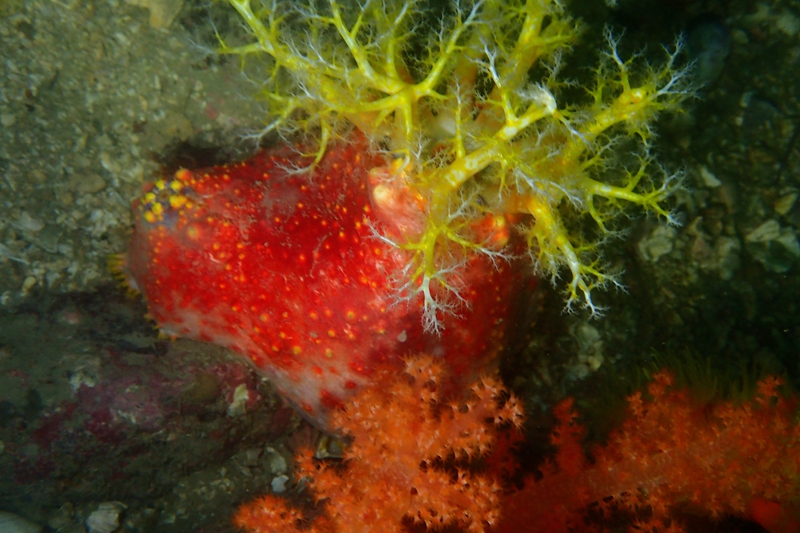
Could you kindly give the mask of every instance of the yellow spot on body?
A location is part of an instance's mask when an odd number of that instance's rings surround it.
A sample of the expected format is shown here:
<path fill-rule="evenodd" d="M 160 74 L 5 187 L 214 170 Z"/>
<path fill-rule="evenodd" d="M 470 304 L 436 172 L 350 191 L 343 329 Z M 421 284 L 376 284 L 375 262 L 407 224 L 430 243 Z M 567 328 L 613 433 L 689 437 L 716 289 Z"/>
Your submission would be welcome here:
<path fill-rule="evenodd" d="M 356 316 L 354 312 L 352 311 L 348 311 L 346 314 L 347 321 L 348 320 L 354 320 Z"/>
<path fill-rule="evenodd" d="M 309 313 L 310 318 L 316 320 L 318 319 L 318 315 L 317 313 L 312 311 L 312 312 Z"/>
<path fill-rule="evenodd" d="M 282 339 L 286 339 L 287 336 L 286 336 L 285 332 L 281 331 L 280 333 L 279 331 L 279 337 Z"/>
<path fill-rule="evenodd" d="M 267 314 L 263 313 L 259 317 L 262 322 L 266 322 L 268 321 L 268 317 Z"/>
<path fill-rule="evenodd" d="M 294 355 L 298 355 L 302 352 L 302 348 L 299 346 L 294 346 L 292 349 Z"/>
<path fill-rule="evenodd" d="M 178 209 L 182 207 L 186 204 L 188 200 L 186 196 L 180 195 L 171 195 L 169 198 L 169 202 L 170 206 L 174 209 Z"/>
<path fill-rule="evenodd" d="M 175 178 L 182 181 L 188 181 L 192 178 L 192 174 L 189 170 L 185 169 L 179 169 L 175 174 Z"/>
<path fill-rule="evenodd" d="M 334 330 L 328 330 L 328 336 L 332 338 L 336 337 L 336 334 Z"/>
<path fill-rule="evenodd" d="M 157 220 L 156 216 L 150 211 L 146 211 L 143 216 L 144 219 L 149 223 L 155 223 Z"/>
<path fill-rule="evenodd" d="M 325 352 L 326 357 L 331 358 L 333 357 L 333 351 L 330 349 L 326 349 Z"/>

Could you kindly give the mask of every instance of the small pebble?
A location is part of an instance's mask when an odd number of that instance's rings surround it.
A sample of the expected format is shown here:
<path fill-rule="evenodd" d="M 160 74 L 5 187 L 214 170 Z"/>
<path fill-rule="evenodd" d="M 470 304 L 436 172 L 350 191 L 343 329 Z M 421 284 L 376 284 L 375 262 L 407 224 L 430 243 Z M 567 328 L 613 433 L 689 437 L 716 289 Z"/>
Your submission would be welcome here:
<path fill-rule="evenodd" d="M 89 194 L 98 192 L 106 188 L 106 183 L 102 176 L 96 173 L 89 172 L 85 174 L 79 174 L 72 176 L 71 181 L 70 179 L 74 191 L 83 194 Z"/>

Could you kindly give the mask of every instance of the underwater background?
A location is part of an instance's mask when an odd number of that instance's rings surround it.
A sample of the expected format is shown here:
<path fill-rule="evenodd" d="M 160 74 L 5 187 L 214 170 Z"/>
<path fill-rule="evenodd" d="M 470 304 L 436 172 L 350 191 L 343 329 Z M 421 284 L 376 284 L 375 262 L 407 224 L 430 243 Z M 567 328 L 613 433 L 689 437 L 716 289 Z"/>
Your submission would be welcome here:
<path fill-rule="evenodd" d="M 322 434 L 297 416 L 266 381 L 225 349 L 192 341 L 162 339 L 145 317 L 146 307 L 117 284 L 106 267 L 109 256 L 126 250 L 132 227 L 131 206 L 145 182 L 180 168 L 199 168 L 246 158 L 257 149 L 249 135 L 263 124 L 263 102 L 252 97 L 259 80 L 237 57 L 216 55 L 217 36 L 242 33 L 239 16 L 226 4 L 173 0 L 5 1 L 0 6 L 0 473 L 0 509 L 57 532 L 157 531 L 161 532 L 234 531 L 230 518 L 238 505 L 264 492 L 296 490 L 289 476 L 296 447 L 316 444 Z M 579 83 L 596 62 L 606 26 L 623 35 L 621 56 L 656 57 L 682 33 L 687 46 L 682 61 L 692 61 L 696 96 L 683 104 L 685 112 L 658 120 L 652 148 L 665 169 L 685 171 L 685 187 L 672 197 L 680 227 L 634 212 L 627 233 L 606 246 L 607 260 L 620 272 L 625 289 L 594 295 L 606 311 L 602 318 L 565 314 L 560 290 L 542 282 L 523 349 L 505 359 L 501 370 L 505 382 L 525 402 L 528 441 L 546 443 L 555 402 L 570 395 L 584 416 L 590 438 L 599 441 L 623 418 L 624 400 L 660 368 L 666 366 L 707 401 L 746 397 L 760 377 L 779 374 L 796 390 L 800 371 L 799 282 L 800 104 L 800 8 L 792 1 L 600 1 L 574 0 L 566 8 L 587 26 L 566 61 L 567 74 Z M 717 526 L 720 531 L 759 531 L 753 523 L 730 521 Z M 547 451 L 543 444 L 527 451 L 531 468 Z M 2 514 L 10 527 L 35 527 Z"/>

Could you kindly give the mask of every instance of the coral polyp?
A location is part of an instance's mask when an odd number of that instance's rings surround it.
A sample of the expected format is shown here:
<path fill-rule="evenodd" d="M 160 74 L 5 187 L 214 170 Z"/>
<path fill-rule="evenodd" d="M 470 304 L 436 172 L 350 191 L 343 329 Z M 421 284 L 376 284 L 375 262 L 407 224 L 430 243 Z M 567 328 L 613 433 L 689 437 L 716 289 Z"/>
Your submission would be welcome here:
<path fill-rule="evenodd" d="M 405 278 L 397 282 L 399 298 L 423 297 L 426 329 L 437 330 L 442 313 L 449 312 L 447 293 L 458 293 L 445 274 L 458 267 L 450 251 L 454 246 L 502 260 L 505 253 L 491 232 L 475 239 L 474 222 L 493 215 L 498 222 L 497 232 L 509 220 L 524 234 L 534 270 L 555 280 L 565 271 L 569 274 L 564 287 L 568 309 L 578 304 L 597 314 L 593 289 L 620 281 L 605 269 L 598 245 L 616 230 L 614 219 L 631 203 L 675 223 L 664 201 L 679 181 L 654 162 L 649 152 L 654 116 L 677 107 L 690 94 L 685 71 L 675 66 L 681 44 L 665 50 L 665 60 L 659 67 L 620 58 L 617 39 L 608 31 L 606 49 L 581 104 L 561 104 L 560 66 L 566 51 L 577 41 L 579 26 L 556 0 L 531 0 L 456 2 L 434 17 L 421 1 L 368 1 L 346 5 L 335 0 L 300 3 L 280 1 L 229 0 L 249 28 L 252 41 L 239 47 L 222 42 L 222 53 L 269 57 L 262 93 L 270 115 L 262 134 L 276 131 L 288 139 L 300 133 L 315 139 L 311 165 L 319 163 L 332 141 L 347 138 L 355 127 L 367 136 L 373 149 L 387 153 L 398 162 L 382 174 L 373 202 L 379 211 L 383 202 L 404 202 L 404 209 L 418 209 L 424 222 L 381 237 L 411 254 Z M 595 230 L 587 233 L 574 230 L 586 216 L 594 221 Z M 628 139 L 625 162 L 618 152 L 622 139 Z M 533 80 L 532 70 L 544 74 Z"/>

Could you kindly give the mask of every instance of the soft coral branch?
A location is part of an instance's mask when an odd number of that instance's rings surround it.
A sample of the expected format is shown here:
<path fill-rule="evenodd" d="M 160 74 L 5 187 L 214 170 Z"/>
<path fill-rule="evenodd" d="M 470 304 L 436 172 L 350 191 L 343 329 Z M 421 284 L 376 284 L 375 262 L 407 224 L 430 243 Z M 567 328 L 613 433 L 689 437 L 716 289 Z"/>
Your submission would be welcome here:
<path fill-rule="evenodd" d="M 364 390 L 353 398 L 344 409 L 333 416 L 332 425 L 353 440 L 346 452 L 342 469 L 314 459 L 311 449 L 298 455 L 298 478 L 307 481 L 321 510 L 321 515 L 310 524 L 310 532 L 383 532 L 406 531 L 405 524 L 414 522 L 431 528 L 455 525 L 472 532 L 483 531 L 498 520 L 500 488 L 493 478 L 470 469 L 470 460 L 484 455 L 495 440 L 495 426 L 509 423 L 519 426 L 522 420 L 522 412 L 517 400 L 508 394 L 496 378 L 486 377 L 473 384 L 466 400 L 443 404 L 439 391 L 445 370 L 431 357 L 409 359 L 402 377 L 388 371 L 376 381 L 380 385 Z M 264 497 L 240 508 L 235 523 L 253 533 L 265 532 L 298 531 L 305 520 L 303 514 L 276 498 Z"/>
<path fill-rule="evenodd" d="M 629 419 L 609 436 L 607 444 L 585 456 L 582 443 L 583 431 L 568 399 L 553 410 L 558 421 L 550 440 L 557 448 L 555 456 L 541 467 L 539 479 L 528 479 L 525 487 L 502 498 L 498 484 L 487 474 L 476 472 L 470 460 L 485 455 L 495 442 L 497 424 L 520 424 L 523 416 L 517 401 L 493 378 L 483 378 L 471 387 L 469 399 L 443 404 L 439 392 L 444 370 L 432 358 L 409 359 L 403 376 L 384 374 L 375 387 L 363 391 L 335 416 L 335 425 L 353 440 L 342 468 L 316 460 L 309 449 L 298 456 L 298 478 L 308 481 L 318 506 L 314 521 L 278 498 L 267 496 L 240 508 L 236 523 L 254 533 L 291 531 L 332 532 L 401 532 L 416 524 L 431 529 L 452 526 L 468 531 L 485 531 L 489 526 L 502 533 L 593 531 L 611 518 L 631 520 L 631 531 L 669 533 L 683 530 L 677 513 L 705 514 L 711 521 L 729 515 L 755 519 L 772 533 L 800 533 L 800 521 L 797 516 L 800 485 L 800 427 L 796 422 L 796 398 L 780 394 L 781 382 L 773 377 L 760 382 L 756 396 L 747 402 L 697 406 L 686 390 L 674 388 L 670 373 L 658 373 L 646 391 L 628 398 Z"/>
<path fill-rule="evenodd" d="M 638 392 L 628 399 L 630 416 L 623 426 L 610 435 L 607 445 L 594 450 L 594 464 L 580 469 L 586 458 L 575 452 L 580 433 L 568 403 L 556 412 L 560 422 L 555 441 L 559 448 L 555 465 L 548 463 L 542 469 L 543 476 L 539 481 L 529 480 L 524 488 L 506 499 L 501 531 L 563 531 L 582 528 L 584 514 L 589 504 L 597 502 L 599 511 L 622 510 L 640 519 L 637 530 L 678 531 L 681 527 L 670 514 L 678 508 L 702 512 L 714 520 L 724 515 L 746 516 L 749 504 L 765 499 L 787 505 L 796 499 L 800 485 L 800 427 L 794 421 L 796 401 L 779 394 L 780 382 L 774 378 L 763 380 L 754 399 L 739 405 L 727 403 L 697 408 L 685 390 L 674 389 L 671 374 L 660 372 L 648 387 L 649 400 Z"/>

